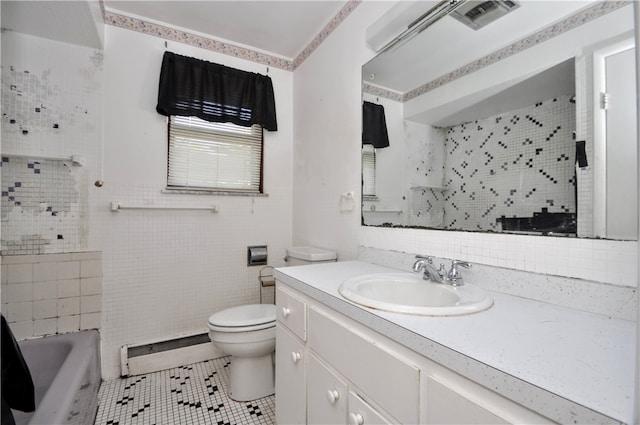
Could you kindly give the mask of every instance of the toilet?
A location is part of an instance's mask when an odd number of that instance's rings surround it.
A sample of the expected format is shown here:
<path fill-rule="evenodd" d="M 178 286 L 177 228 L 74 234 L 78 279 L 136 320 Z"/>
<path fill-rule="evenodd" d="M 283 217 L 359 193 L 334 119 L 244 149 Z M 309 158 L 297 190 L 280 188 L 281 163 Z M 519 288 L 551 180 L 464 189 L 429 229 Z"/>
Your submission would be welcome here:
<path fill-rule="evenodd" d="M 232 400 L 241 401 L 249 401 L 265 397 L 274 394 L 275 390 L 274 362 L 276 313 L 274 304 L 252 304 L 238 306 L 222 310 L 211 315 L 208 320 L 209 337 L 213 345 L 224 354 L 231 356 L 230 375 L 228 390 L 228 395 Z M 312 264 L 336 261 L 337 256 L 335 252 L 315 247 L 302 246 L 287 249 L 286 261 L 288 266 L 295 265 Z"/>

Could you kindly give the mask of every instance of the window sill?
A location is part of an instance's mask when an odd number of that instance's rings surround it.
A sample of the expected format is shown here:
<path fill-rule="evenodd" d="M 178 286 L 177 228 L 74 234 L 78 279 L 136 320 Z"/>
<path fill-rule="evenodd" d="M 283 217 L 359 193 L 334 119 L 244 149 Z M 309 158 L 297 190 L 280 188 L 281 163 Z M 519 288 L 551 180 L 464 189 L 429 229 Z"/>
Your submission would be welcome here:
<path fill-rule="evenodd" d="M 239 191 L 232 191 L 197 189 L 166 188 L 160 191 L 164 194 L 175 194 L 198 195 L 223 196 L 236 196 L 259 197 L 268 197 L 268 194 L 264 193 L 243 192 Z"/>

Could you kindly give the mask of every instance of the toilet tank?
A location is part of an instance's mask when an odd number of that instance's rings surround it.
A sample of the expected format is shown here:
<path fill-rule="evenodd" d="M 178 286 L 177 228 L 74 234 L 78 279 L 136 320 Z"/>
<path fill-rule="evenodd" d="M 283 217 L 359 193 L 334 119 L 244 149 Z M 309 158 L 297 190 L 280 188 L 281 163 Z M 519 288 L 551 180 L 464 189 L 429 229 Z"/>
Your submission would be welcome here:
<path fill-rule="evenodd" d="M 322 248 L 307 246 L 298 246 L 289 248 L 286 251 L 285 261 L 287 262 L 287 266 L 292 266 L 310 264 L 316 264 L 330 262 L 335 262 L 337 259 L 337 252 Z"/>

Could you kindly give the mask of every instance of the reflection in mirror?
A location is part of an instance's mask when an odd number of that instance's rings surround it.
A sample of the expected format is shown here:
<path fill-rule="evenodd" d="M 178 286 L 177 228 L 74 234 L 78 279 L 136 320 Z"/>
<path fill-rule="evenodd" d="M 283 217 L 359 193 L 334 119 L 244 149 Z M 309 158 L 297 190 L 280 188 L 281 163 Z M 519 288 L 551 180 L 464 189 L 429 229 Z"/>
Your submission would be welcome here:
<path fill-rule="evenodd" d="M 390 146 L 377 149 L 363 144 L 363 181 L 369 182 L 363 196 L 363 221 L 365 225 L 418 227 L 472 231 L 505 232 L 636 240 L 637 236 L 637 192 L 635 78 L 632 4 L 609 2 L 523 2 L 514 10 L 477 30 L 448 15 L 434 21 L 425 30 L 385 50 L 363 67 L 363 101 L 384 106 Z"/>

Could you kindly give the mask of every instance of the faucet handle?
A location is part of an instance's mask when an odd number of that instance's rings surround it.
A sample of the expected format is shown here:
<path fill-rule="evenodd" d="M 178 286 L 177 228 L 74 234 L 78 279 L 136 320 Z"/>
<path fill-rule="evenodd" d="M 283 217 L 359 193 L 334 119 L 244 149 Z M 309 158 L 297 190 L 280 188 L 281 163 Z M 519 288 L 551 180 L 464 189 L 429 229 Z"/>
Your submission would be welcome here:
<path fill-rule="evenodd" d="M 433 264 L 433 257 L 429 256 L 417 255 L 415 257 L 416 260 L 423 259 L 421 260 L 426 260 L 428 263 Z"/>
<path fill-rule="evenodd" d="M 461 266 L 465 268 L 470 268 L 472 267 L 471 263 L 465 261 L 457 260 L 453 260 L 452 263 L 452 269 L 456 268 L 456 266 Z"/>
<path fill-rule="evenodd" d="M 463 280 L 462 276 L 457 267 L 460 266 L 467 268 L 471 268 L 471 264 L 467 262 L 459 260 L 452 260 L 451 268 L 447 274 L 447 278 L 450 284 L 454 286 L 463 286 Z"/>

